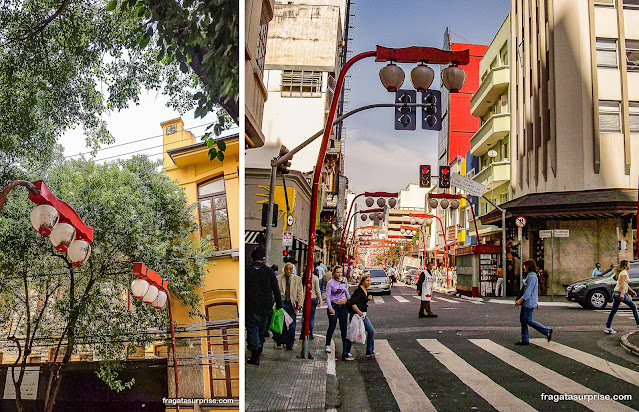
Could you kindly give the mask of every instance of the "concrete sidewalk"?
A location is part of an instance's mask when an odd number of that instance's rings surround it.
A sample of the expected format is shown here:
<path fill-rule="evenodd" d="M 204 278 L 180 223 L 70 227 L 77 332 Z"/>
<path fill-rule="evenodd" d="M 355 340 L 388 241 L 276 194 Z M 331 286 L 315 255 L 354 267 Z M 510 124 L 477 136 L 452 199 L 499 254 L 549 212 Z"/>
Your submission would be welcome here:
<path fill-rule="evenodd" d="M 301 341 L 297 340 L 292 351 L 276 348 L 274 342 L 271 338 L 267 338 L 264 347 L 259 366 L 249 364 L 245 364 L 245 395 L 247 411 L 289 411 L 293 410 L 322 411 L 339 407 L 338 385 L 335 373 L 334 343 L 332 354 L 325 354 L 325 337 L 315 334 L 315 339 L 310 341 L 310 352 L 314 359 L 307 360 L 299 358 L 301 350 Z"/>

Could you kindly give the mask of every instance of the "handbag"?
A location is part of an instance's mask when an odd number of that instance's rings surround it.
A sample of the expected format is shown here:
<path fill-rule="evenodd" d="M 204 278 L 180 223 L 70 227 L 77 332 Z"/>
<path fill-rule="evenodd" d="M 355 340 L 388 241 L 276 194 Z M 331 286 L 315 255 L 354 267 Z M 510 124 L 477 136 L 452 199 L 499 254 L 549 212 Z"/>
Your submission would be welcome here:
<path fill-rule="evenodd" d="M 525 283 L 519 291 L 517 295 L 516 300 L 520 300 L 525 293 L 526 289 L 526 285 Z"/>
<path fill-rule="evenodd" d="M 269 332 L 270 331 L 274 333 L 281 334 L 283 329 L 285 318 L 285 312 L 283 308 L 277 309 L 273 308 L 273 314 L 269 328 Z"/>

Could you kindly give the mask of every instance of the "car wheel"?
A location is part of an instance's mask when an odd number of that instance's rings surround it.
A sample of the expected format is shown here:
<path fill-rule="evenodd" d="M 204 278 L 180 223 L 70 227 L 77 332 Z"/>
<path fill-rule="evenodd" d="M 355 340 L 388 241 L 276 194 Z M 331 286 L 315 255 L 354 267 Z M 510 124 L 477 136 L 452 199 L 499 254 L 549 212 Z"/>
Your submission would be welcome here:
<path fill-rule="evenodd" d="M 601 290 L 595 290 L 588 293 L 587 301 L 590 307 L 594 309 L 604 309 L 607 304 L 607 295 Z"/>

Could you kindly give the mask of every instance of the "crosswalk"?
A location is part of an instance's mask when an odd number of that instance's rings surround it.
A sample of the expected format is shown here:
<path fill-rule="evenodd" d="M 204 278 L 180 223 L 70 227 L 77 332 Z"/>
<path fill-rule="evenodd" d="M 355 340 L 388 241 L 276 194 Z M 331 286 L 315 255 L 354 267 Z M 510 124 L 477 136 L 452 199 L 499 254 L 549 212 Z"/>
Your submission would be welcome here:
<path fill-rule="evenodd" d="M 415 301 L 410 299 L 411 297 L 420 301 L 421 297 L 417 295 L 397 295 L 385 296 L 373 295 L 372 300 L 368 305 L 377 305 L 391 303 L 410 303 Z M 457 305 L 462 304 L 484 304 L 483 301 L 467 299 L 455 298 L 450 297 L 446 298 L 439 295 L 432 296 L 432 302 L 436 303 Z M 320 309 L 324 309 L 327 307 L 325 301 L 320 307 Z"/>
<path fill-rule="evenodd" d="M 469 409 L 488 409 L 488 405 L 498 411 L 527 411 L 564 409 L 573 410 L 612 411 L 634 411 L 639 405 L 639 367 L 630 368 L 622 359 L 614 362 L 557 342 L 548 342 L 544 339 L 531 339 L 531 344 L 522 351 L 490 339 L 467 339 L 455 344 L 452 349 L 439 339 L 414 339 L 415 346 L 406 341 L 390 343 L 387 339 L 376 339 L 375 344 L 379 368 L 400 411 L 423 411 L 452 410 L 452 405 L 438 403 L 437 382 L 442 382 L 441 387 L 453 386 L 453 380 L 459 380 L 459 392 L 468 396 L 472 392 L 488 404 L 484 407 L 474 407 Z M 579 395 L 562 403 L 544 398 L 541 393 L 552 395 Z M 561 357 L 552 363 L 554 370 L 548 366 L 548 357 Z M 479 357 L 489 359 L 489 366 L 477 361 Z M 596 373 L 604 374 L 600 380 L 590 379 Z M 625 399 L 614 398 L 621 393 Z M 575 371 L 589 371 L 577 375 Z M 533 390 L 521 390 L 521 388 L 536 388 Z M 596 382 L 605 382 L 604 387 Z M 414 359 L 419 359 L 418 367 Z"/>

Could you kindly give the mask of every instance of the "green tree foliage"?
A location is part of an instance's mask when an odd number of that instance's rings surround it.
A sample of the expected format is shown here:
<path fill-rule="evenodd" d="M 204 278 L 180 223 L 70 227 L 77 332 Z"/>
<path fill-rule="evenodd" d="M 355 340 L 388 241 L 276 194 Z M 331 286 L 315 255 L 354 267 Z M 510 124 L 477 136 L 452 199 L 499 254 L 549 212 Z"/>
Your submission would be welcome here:
<path fill-rule="evenodd" d="M 0 322 L 9 335 L 15 355 L 21 355 L 15 365 L 24 369 L 28 355 L 40 352 L 48 359 L 48 349 L 53 346 L 64 359 L 51 372 L 52 382 L 47 410 L 51 410 L 63 374 L 72 354 L 81 349 L 92 351 L 101 360 L 123 359 L 132 348 L 166 338 L 168 327 L 168 311 L 155 309 L 139 301 L 133 301 L 129 306 L 127 298 L 134 275 L 131 270 L 133 262 L 141 261 L 168 281 L 172 299 L 191 307 L 191 316 L 199 315 L 200 296 L 194 292 L 202 282 L 204 260 L 202 256 L 209 251 L 205 244 L 192 242 L 191 236 L 197 228 L 192 215 L 194 205 L 189 207 L 183 190 L 157 169 L 159 165 L 141 156 L 125 161 L 100 165 L 84 160 L 65 161 L 58 151 L 52 167 L 41 167 L 33 163 L 25 164 L 25 178 L 32 181 L 42 178 L 55 195 L 74 208 L 83 221 L 94 229 L 93 252 L 82 268 L 73 268 L 66 255 L 56 252 L 49 240 L 30 228 L 30 212 L 35 205 L 28 200 L 26 189 L 17 187 L 10 195 L 0 215 Z M 118 383 L 112 367 L 102 369 L 102 374 L 112 386 L 126 388 L 129 383 Z"/>
<path fill-rule="evenodd" d="M 0 107 L 0 184 L 14 178 L 19 171 L 18 165 L 24 158 L 49 160 L 56 140 L 68 129 L 81 125 L 87 133 L 87 144 L 95 149 L 113 140 L 101 117 L 110 111 L 123 109 L 132 103 L 137 103 L 143 89 L 160 91 L 170 97 L 169 106 L 182 113 L 195 108 L 196 116 L 203 117 L 210 112 L 217 112 L 222 127 L 229 118 L 237 123 L 239 90 L 238 1 L 126 1 L 116 9 L 117 3 L 100 0 L 5 0 L 0 6 L 0 99 L 3 103 Z M 221 105 L 228 114 L 218 109 Z"/>

